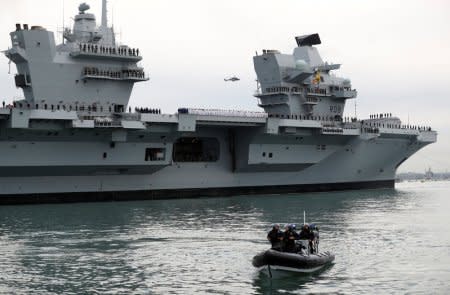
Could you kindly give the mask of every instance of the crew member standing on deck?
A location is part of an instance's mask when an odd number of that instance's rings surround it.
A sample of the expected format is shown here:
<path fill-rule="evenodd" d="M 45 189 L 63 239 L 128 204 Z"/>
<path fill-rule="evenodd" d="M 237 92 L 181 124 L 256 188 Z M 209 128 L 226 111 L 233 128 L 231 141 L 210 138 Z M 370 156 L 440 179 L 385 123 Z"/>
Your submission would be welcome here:
<path fill-rule="evenodd" d="M 283 239 L 283 233 L 284 232 L 280 231 L 279 226 L 278 224 L 274 224 L 271 231 L 268 232 L 267 239 L 271 242 L 272 246 L 272 249 L 281 251 L 281 243 Z"/>
<path fill-rule="evenodd" d="M 289 252 L 294 253 L 295 251 L 295 242 L 297 234 L 295 233 L 294 228 L 292 224 L 288 224 L 290 225 L 286 225 L 286 230 L 284 233 L 284 240 L 283 238 L 284 244 L 284 249 L 282 249 L 286 252 Z"/>
<path fill-rule="evenodd" d="M 301 231 L 299 235 L 301 240 L 302 239 L 309 240 L 310 252 L 313 253 L 313 248 L 314 250 L 313 243 L 315 237 L 314 233 L 310 230 L 310 228 L 308 224 L 304 224 Z"/>

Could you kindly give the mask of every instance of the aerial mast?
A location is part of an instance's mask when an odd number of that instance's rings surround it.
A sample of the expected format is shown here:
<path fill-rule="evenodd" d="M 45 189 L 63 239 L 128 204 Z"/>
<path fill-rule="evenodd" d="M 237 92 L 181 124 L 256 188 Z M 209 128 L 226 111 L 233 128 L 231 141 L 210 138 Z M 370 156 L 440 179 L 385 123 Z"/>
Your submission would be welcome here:
<path fill-rule="evenodd" d="M 107 0 L 102 0 L 102 19 L 101 26 L 105 28 L 106 28 L 108 24 L 107 23 Z"/>
<path fill-rule="evenodd" d="M 63 0 L 62 5 L 62 44 L 65 44 L 64 31 L 65 33 L 65 0 Z"/>

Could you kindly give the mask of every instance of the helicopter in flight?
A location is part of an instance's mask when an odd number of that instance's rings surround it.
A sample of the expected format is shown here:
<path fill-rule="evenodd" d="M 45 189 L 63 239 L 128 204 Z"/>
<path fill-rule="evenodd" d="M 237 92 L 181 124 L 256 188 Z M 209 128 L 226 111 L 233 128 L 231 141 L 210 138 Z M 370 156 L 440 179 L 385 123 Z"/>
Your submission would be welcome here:
<path fill-rule="evenodd" d="M 235 76 L 231 76 L 233 77 L 225 78 L 224 81 L 227 82 L 235 82 L 240 81 L 240 78 L 239 78 Z"/>

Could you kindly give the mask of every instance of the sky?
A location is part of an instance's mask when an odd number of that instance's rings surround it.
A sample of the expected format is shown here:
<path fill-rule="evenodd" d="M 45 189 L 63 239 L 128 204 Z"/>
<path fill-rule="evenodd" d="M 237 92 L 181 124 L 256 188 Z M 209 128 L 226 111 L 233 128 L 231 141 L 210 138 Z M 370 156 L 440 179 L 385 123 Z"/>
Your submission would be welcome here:
<path fill-rule="evenodd" d="M 358 99 L 347 101 L 346 115 L 353 116 L 356 108 L 357 116 L 363 119 L 374 113 L 391 113 L 399 117 L 406 124 L 431 126 L 438 131 L 438 142 L 422 149 L 400 167 L 399 172 L 413 171 L 422 172 L 429 168 L 437 172 L 450 171 L 450 16 L 450 1 L 446 0 L 339 0 L 231 0 L 223 1 L 201 0 L 109 0 L 109 22 L 113 24 L 120 42 L 140 49 L 144 59 L 141 63 L 150 77 L 151 81 L 135 84 L 130 105 L 159 108 L 166 113 L 174 113 L 180 107 L 190 107 L 259 110 L 254 93 L 256 86 L 252 57 L 263 49 L 277 49 L 284 53 L 291 53 L 296 45 L 294 36 L 319 32 L 323 43 L 317 47 L 324 61 L 343 64 L 336 75 L 351 79 L 353 88 L 358 89 Z M 18 0 L 2 3 L 0 37 L 0 48 L 7 49 L 10 45 L 9 32 L 14 30 L 16 22 L 43 26 L 50 30 L 60 32 L 62 27 L 72 25 L 72 18 L 78 11 L 78 5 L 84 1 L 66 0 Z M 11 75 L 6 57 L 0 57 L 0 85 L 5 101 L 24 96 L 14 85 L 15 66 L 11 64 Z M 91 10 L 101 20 L 101 0 L 85 1 L 91 5 Z M 225 83 L 223 79 L 235 75 L 242 79 L 235 83 Z M 57 32 L 56 39 L 61 42 L 61 34 Z"/>

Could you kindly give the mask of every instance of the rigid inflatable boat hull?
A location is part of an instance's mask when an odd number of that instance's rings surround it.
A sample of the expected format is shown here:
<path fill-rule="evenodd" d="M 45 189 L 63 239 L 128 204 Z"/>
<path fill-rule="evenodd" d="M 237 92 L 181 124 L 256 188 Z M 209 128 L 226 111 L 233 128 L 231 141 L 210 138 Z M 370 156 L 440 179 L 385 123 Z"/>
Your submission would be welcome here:
<path fill-rule="evenodd" d="M 255 256 L 252 262 L 254 266 L 259 268 L 271 276 L 273 271 L 281 272 L 300 273 L 311 273 L 319 270 L 334 261 L 334 254 L 328 252 L 306 255 L 302 254 L 281 252 L 270 249 Z"/>

